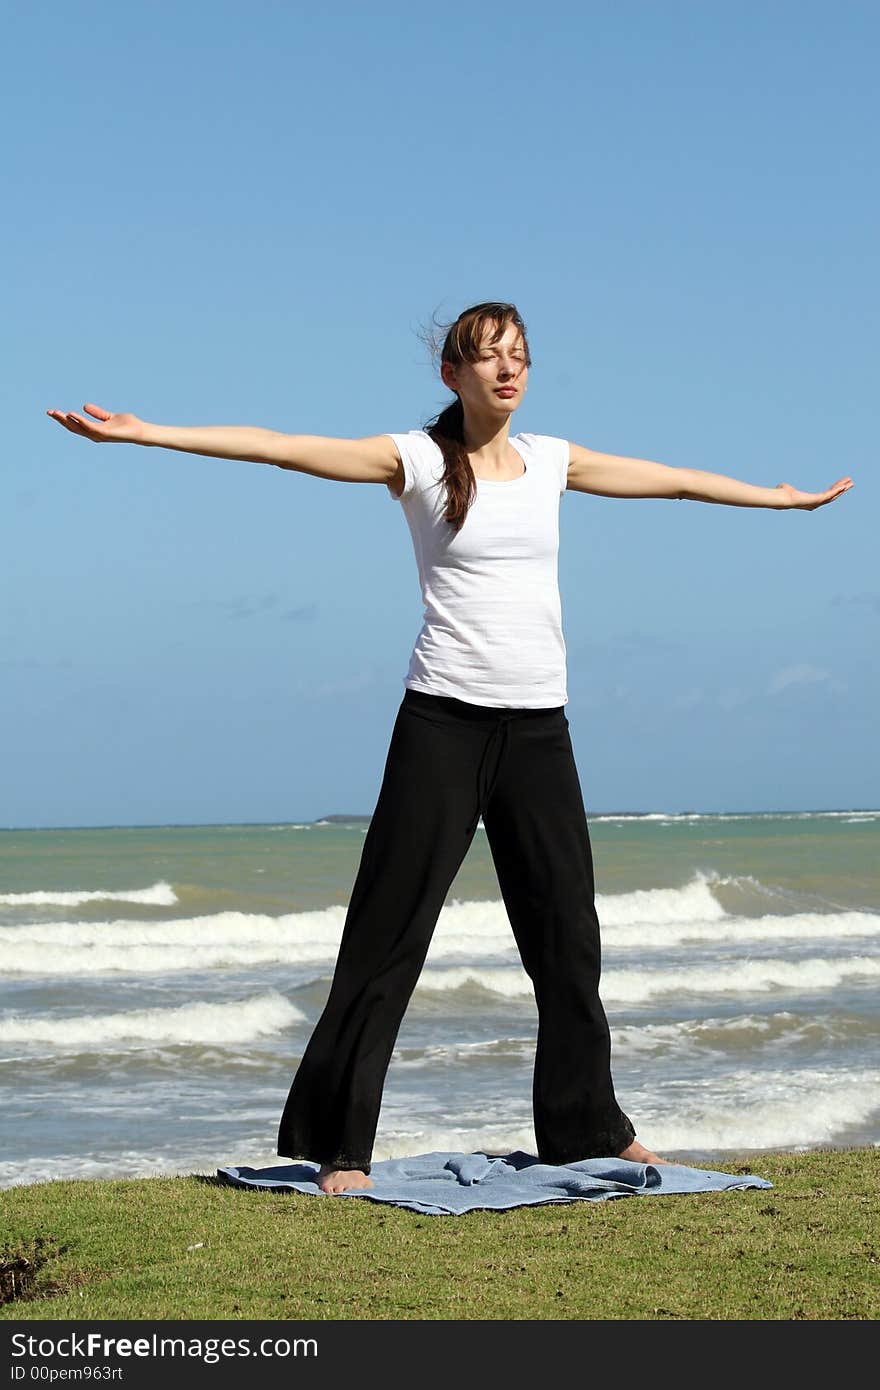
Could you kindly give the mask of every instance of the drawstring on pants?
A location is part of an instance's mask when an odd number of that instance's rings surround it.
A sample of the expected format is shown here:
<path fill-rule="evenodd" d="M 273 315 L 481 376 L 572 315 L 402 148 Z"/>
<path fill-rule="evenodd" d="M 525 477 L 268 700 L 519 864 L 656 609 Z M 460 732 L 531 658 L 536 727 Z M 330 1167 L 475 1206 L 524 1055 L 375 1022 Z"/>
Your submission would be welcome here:
<path fill-rule="evenodd" d="M 476 830 L 480 818 L 484 813 L 499 773 L 502 760 L 508 741 L 510 724 L 516 713 L 511 712 L 500 715 L 488 739 L 482 756 L 477 775 L 477 808 L 473 818 L 466 828 L 469 835 Z"/>

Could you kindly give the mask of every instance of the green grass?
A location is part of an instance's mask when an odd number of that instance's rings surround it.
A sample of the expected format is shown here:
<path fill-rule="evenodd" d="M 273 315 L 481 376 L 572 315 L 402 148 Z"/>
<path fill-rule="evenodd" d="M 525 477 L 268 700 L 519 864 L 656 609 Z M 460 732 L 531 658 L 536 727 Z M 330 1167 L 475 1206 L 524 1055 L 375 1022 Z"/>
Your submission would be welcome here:
<path fill-rule="evenodd" d="M 880 1312 L 879 1151 L 860 1149 L 752 1156 L 723 1165 L 726 1171 L 755 1172 L 772 1180 L 775 1189 L 621 1199 L 435 1217 L 355 1199 L 257 1192 L 228 1187 L 198 1176 L 116 1181 L 60 1181 L 0 1192 L 0 1261 L 9 1295 L 14 1260 L 26 1271 L 43 1261 L 29 1290 L 0 1307 L 0 1319 L 288 1320 L 649 1319 L 872 1319 Z"/>

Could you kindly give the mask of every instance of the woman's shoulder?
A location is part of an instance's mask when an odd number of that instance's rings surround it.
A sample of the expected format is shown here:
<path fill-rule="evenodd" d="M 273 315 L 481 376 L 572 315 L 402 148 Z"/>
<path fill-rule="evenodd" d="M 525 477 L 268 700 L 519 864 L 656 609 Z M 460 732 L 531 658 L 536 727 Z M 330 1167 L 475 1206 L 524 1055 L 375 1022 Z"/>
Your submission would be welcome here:
<path fill-rule="evenodd" d="M 396 445 L 404 471 L 404 487 L 401 493 L 395 494 L 389 486 L 390 495 L 396 500 L 400 500 L 437 482 L 444 472 L 444 462 L 441 449 L 424 429 L 417 428 L 401 432 L 389 432 L 389 436 Z"/>
<path fill-rule="evenodd" d="M 567 479 L 570 460 L 570 444 L 568 440 L 555 436 L 525 432 L 516 435 L 515 439 L 527 453 L 545 465 L 558 484 L 560 493 L 564 493 L 567 486 Z"/>
<path fill-rule="evenodd" d="M 392 438 L 400 446 L 401 442 L 409 450 L 418 450 L 424 453 L 441 453 L 439 447 L 427 432 L 421 428 L 415 428 L 397 432 L 388 432 L 388 437 Z"/>
<path fill-rule="evenodd" d="M 556 436 L 526 432 L 521 432 L 514 437 L 518 440 L 524 442 L 527 446 L 538 450 L 557 451 L 561 448 L 569 450 L 569 441 Z"/>

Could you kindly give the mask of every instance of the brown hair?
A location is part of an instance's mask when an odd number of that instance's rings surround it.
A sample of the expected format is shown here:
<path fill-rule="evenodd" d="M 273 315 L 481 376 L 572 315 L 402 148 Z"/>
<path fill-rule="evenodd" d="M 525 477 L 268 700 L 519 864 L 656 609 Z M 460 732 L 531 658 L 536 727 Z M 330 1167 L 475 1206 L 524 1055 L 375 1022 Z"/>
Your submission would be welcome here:
<path fill-rule="evenodd" d="M 433 319 L 435 332 L 423 335 L 433 353 L 454 366 L 478 360 L 486 324 L 494 323 L 496 330 L 489 342 L 496 343 L 512 323 L 522 334 L 527 366 L 531 364 L 525 325 L 514 304 L 499 302 L 485 302 L 464 310 L 452 324 L 442 324 Z M 458 395 L 450 404 L 424 426 L 426 432 L 442 450 L 445 466 L 443 479 L 446 489 L 447 502 L 444 517 L 457 531 L 461 529 L 476 493 L 475 477 L 464 444 L 464 409 Z M 437 332 L 446 334 L 439 348 Z"/>

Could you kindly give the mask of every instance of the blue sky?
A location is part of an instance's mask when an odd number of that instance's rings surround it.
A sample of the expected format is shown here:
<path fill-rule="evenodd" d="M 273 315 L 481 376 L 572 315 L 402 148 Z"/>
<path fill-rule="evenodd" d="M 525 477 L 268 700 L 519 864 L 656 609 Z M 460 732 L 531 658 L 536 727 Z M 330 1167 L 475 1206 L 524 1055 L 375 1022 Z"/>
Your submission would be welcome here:
<path fill-rule="evenodd" d="M 422 606 L 404 514 L 381 486 L 341 484 L 256 465 L 77 440 L 45 416 L 46 408 L 80 409 L 86 400 L 168 424 L 235 423 L 346 437 L 417 428 L 448 399 L 418 336 L 419 325 L 489 297 L 516 301 L 528 325 L 534 368 L 513 428 L 563 436 L 597 449 L 818 491 L 848 473 L 856 487 L 826 509 L 785 513 L 674 501 L 563 497 L 560 578 L 569 662 L 569 718 L 588 811 L 842 808 L 880 804 L 876 435 L 878 214 L 875 82 L 880 16 L 875 4 L 747 3 L 377 4 L 73 4 L 19 8 L 7 18 L 6 184 L 14 199 L 3 229 L 7 339 L 0 707 L 5 735 L 0 825 L 31 826 L 285 821 L 372 810 Z"/>

